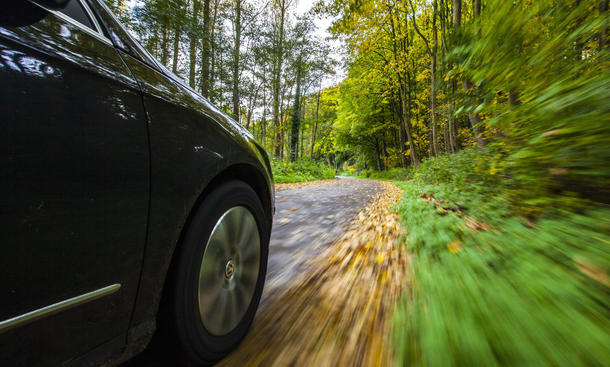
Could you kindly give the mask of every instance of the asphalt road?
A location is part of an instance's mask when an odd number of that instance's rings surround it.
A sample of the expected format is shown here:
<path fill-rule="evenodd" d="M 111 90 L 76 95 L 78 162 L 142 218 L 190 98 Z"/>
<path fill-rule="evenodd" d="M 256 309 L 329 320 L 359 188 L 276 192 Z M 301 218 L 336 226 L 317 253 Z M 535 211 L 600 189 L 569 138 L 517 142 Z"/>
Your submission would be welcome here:
<path fill-rule="evenodd" d="M 266 283 L 259 310 L 278 301 L 274 297 L 284 287 L 289 287 L 292 280 L 307 269 L 306 262 L 323 251 L 325 247 L 341 236 L 355 215 L 375 197 L 383 188 L 377 181 L 352 178 L 340 178 L 289 188 L 279 188 L 276 192 L 276 213 L 274 217 L 270 247 Z M 155 353 L 147 352 L 126 363 L 122 367 L 162 366 L 157 359 L 147 356 Z"/>
<path fill-rule="evenodd" d="M 341 178 L 301 187 L 281 189 L 276 190 L 276 213 L 274 217 L 272 234 L 271 238 L 266 283 L 275 285 L 290 282 L 303 268 L 303 262 L 322 251 L 326 245 L 337 239 L 343 232 L 352 219 L 382 188 L 377 181 L 352 178 Z"/>

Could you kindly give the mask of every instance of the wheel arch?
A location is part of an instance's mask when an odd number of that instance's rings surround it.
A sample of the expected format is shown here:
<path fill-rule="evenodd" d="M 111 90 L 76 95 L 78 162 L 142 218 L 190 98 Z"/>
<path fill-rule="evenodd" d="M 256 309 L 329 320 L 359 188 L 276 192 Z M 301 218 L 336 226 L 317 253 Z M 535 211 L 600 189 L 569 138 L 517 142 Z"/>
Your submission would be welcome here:
<path fill-rule="evenodd" d="M 186 231 L 198 209 L 206 198 L 214 189 L 231 180 L 239 180 L 244 182 L 252 188 L 260 199 L 268 219 L 266 226 L 270 235 L 274 208 L 272 196 L 273 194 L 272 181 L 267 179 L 260 169 L 250 163 L 236 163 L 226 167 L 215 174 L 213 178 L 206 183 L 197 197 L 193 202 L 179 232 L 177 239 L 171 247 L 166 250 L 165 270 L 157 286 L 156 296 L 147 299 L 153 303 L 143 308 L 148 310 L 137 323 L 132 322 L 128 335 L 127 346 L 122 359 L 140 353 L 150 342 L 158 326 L 156 320 L 162 310 L 163 298 L 165 297 L 169 278 L 172 276 L 175 260 L 180 252 Z"/>
<path fill-rule="evenodd" d="M 234 180 L 238 180 L 244 182 L 252 188 L 260 199 L 269 220 L 266 224 L 270 235 L 272 221 L 273 207 L 270 190 L 264 175 L 255 167 L 249 164 L 243 163 L 237 163 L 229 166 L 218 173 L 207 183 L 193 204 L 180 232 L 180 234 L 170 254 L 169 264 L 162 287 L 160 291 L 162 298 L 165 293 L 167 284 L 167 278 L 171 276 L 172 269 L 174 268 L 174 263 L 183 242 L 186 230 L 193 221 L 193 217 L 208 195 L 224 183 Z"/>

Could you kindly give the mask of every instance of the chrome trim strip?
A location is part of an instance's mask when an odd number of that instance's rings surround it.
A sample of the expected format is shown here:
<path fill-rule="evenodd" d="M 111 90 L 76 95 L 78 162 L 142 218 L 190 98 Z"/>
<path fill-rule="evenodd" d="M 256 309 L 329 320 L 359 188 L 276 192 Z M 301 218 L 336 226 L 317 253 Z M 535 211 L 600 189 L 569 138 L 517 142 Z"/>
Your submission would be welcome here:
<path fill-rule="evenodd" d="M 54 15 L 67 22 L 73 25 L 86 33 L 111 46 L 112 46 L 112 42 L 107 38 L 101 34 L 66 15 L 60 12 L 52 10 L 45 9 Z"/>
<path fill-rule="evenodd" d="M 0 334 L 14 328 L 19 327 L 37 320 L 66 310 L 117 292 L 121 288 L 121 284 L 117 283 L 106 287 L 55 303 L 33 311 L 5 320 L 0 322 Z"/>
<path fill-rule="evenodd" d="M 85 10 L 96 28 L 98 33 L 103 36 L 105 37 L 99 23 L 98 24 L 97 18 L 93 13 L 86 1 L 80 0 L 81 5 Z"/>
<path fill-rule="evenodd" d="M 113 45 L 110 39 L 106 38 L 103 34 L 98 32 L 62 13 L 48 8 L 36 2 L 29 0 L 32 3 L 54 15 L 59 18 L 67 22 L 76 27 L 80 30 L 94 37 L 110 46 L 114 46 Z M 96 20 L 94 17 L 91 22 L 95 22 Z M 83 3 L 78 0 L 77 1 L 82 4 Z M 90 13 L 87 15 L 91 17 Z"/>

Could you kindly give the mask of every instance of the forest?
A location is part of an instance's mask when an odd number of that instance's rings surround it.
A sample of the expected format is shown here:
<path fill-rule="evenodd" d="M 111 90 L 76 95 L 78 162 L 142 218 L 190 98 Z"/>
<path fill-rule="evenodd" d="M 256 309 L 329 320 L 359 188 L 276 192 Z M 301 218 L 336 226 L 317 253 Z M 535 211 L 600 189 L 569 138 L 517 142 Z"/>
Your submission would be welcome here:
<path fill-rule="evenodd" d="M 417 166 L 423 159 L 453 153 L 475 146 L 490 150 L 494 175 L 508 174 L 518 189 L 534 176 L 537 184 L 531 198 L 568 189 L 582 196 L 608 197 L 608 164 L 608 64 L 607 45 L 608 1 L 462 1 L 330 0 L 312 3 L 309 11 L 296 16 L 296 0 L 193 0 L 145 1 L 107 0 L 108 4 L 150 52 L 170 70 L 252 132 L 277 161 L 320 161 L 336 170 L 361 174 L 367 170 L 381 171 Z M 316 32 L 318 18 L 334 19 L 329 31 L 342 45 L 341 59 L 332 56 L 332 45 Z M 348 75 L 341 81 L 328 86 L 329 76 L 342 67 Z"/>
<path fill-rule="evenodd" d="M 396 361 L 401 365 L 516 365 L 535 362 L 544 365 L 603 365 L 608 362 L 610 262 L 610 69 L 608 0 L 322 0 L 311 3 L 308 11 L 296 14 L 297 0 L 105 0 L 136 37 L 165 66 L 247 128 L 272 156 L 277 182 L 312 180 L 341 174 L 392 180 L 405 192 L 396 207 L 406 234 L 400 239 L 414 258 L 410 266 L 409 288 L 394 313 Z M 332 19 L 326 39 L 318 30 L 319 19 Z"/>

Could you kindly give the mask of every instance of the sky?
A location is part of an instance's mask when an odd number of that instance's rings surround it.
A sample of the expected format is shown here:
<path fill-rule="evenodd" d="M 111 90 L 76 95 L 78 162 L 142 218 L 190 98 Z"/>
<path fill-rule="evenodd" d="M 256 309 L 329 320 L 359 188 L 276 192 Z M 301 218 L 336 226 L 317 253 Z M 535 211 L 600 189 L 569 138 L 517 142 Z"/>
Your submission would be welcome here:
<path fill-rule="evenodd" d="M 322 17 L 317 15 L 315 22 L 317 30 L 314 34 L 322 39 L 327 39 L 333 50 L 330 55 L 331 57 L 339 62 L 338 66 L 335 69 L 335 75 L 330 75 L 325 78 L 322 83 L 322 87 L 323 89 L 340 83 L 346 76 L 346 72 L 343 68 L 342 58 L 343 58 L 345 47 L 341 41 L 334 39 L 329 39 L 331 35 L 328 29 L 332 24 L 333 20 L 332 17 L 326 16 Z M 307 13 L 314 5 L 316 1 L 314 0 L 294 0 L 294 11 L 297 16 Z M 128 0 L 127 3 L 129 7 L 133 7 L 142 0 Z"/>
<path fill-rule="evenodd" d="M 323 39 L 327 39 L 333 50 L 330 56 L 340 62 L 339 64 L 335 69 L 335 75 L 327 76 L 322 83 L 322 88 L 326 88 L 339 83 L 346 77 L 346 73 L 342 66 L 341 60 L 343 56 L 344 44 L 338 40 L 328 39 L 331 35 L 328 29 L 332 24 L 333 20 L 330 16 L 321 17 L 317 16 L 315 22 L 317 29 L 315 35 Z M 300 16 L 307 12 L 312 8 L 316 1 L 310 0 L 296 0 L 296 15 Z"/>

